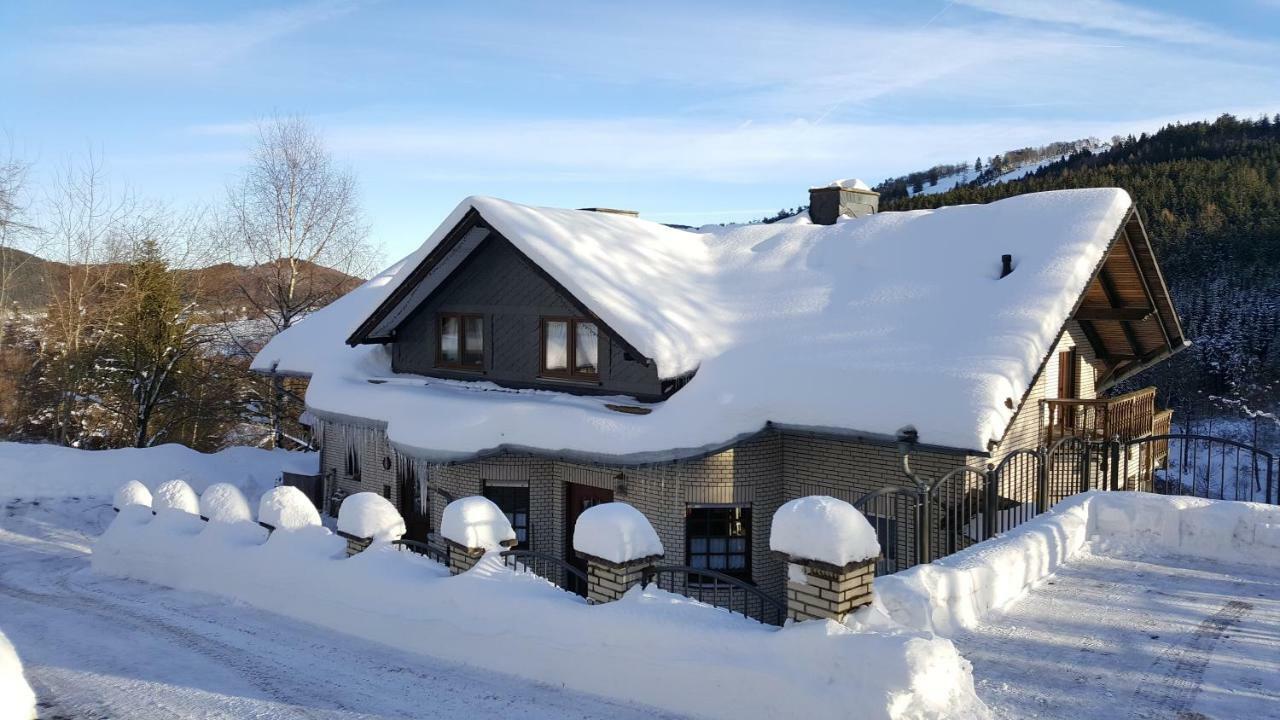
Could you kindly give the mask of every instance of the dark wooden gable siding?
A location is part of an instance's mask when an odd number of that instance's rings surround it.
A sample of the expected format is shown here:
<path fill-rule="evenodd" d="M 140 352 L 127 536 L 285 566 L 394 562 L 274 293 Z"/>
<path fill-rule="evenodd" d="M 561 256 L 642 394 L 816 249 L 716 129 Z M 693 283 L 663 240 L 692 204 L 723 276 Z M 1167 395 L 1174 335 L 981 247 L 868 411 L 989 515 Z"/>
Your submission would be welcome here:
<path fill-rule="evenodd" d="M 599 353 L 600 375 L 598 383 L 573 382 L 539 378 L 540 358 L 540 318 L 550 316 L 582 316 L 577 303 L 556 287 L 507 241 L 496 235 L 485 241 L 458 270 L 399 327 L 392 345 L 393 367 L 396 371 L 439 377 L 489 380 L 508 387 L 540 387 L 574 392 L 633 395 L 642 399 L 657 399 L 662 395 L 656 369 L 629 355 L 623 345 L 601 328 Z M 486 338 L 483 374 L 435 369 L 436 345 L 435 322 L 440 313 L 478 314 L 485 318 Z"/>

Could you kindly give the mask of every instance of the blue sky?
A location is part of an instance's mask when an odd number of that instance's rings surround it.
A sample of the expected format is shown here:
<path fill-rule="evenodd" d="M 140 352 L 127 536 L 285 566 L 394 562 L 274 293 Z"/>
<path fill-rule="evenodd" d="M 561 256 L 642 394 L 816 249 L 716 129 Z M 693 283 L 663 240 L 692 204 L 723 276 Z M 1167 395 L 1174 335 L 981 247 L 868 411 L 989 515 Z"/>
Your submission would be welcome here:
<path fill-rule="evenodd" d="M 216 202 L 247 156 L 256 121 L 275 112 L 306 114 L 325 135 L 334 153 L 357 172 L 373 234 L 391 259 L 411 249 L 467 194 L 489 194 L 538 205 L 628 207 L 651 219 L 692 224 L 753 218 L 805 202 L 807 186 L 840 177 L 880 178 L 1027 145 L 1153 129 L 1172 120 L 1280 111 L 1280 0 L 1136 3 L 1107 0 L 933 0 L 871 3 L 795 2 L 618 3 L 345 1 L 169 3 L 15 2 L 0 4 L 0 127 L 19 153 L 46 170 L 89 147 L 101 153 L 116 184 L 178 204 Z"/>

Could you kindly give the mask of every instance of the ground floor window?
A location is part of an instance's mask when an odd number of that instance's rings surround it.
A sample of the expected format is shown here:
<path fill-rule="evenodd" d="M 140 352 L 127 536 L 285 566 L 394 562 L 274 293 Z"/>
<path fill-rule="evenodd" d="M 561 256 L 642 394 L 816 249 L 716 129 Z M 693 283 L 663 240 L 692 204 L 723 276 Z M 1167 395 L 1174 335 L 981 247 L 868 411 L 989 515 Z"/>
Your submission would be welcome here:
<path fill-rule="evenodd" d="M 485 482 L 483 495 L 495 503 L 504 513 L 515 531 L 517 543 L 516 548 L 522 550 L 529 549 L 529 531 L 530 527 L 529 518 L 530 495 L 528 485 L 510 485 Z"/>
<path fill-rule="evenodd" d="M 686 544 L 687 564 L 694 568 L 707 568 L 747 581 L 751 581 L 750 542 L 751 509 L 747 507 L 731 506 L 690 506 L 686 514 Z"/>

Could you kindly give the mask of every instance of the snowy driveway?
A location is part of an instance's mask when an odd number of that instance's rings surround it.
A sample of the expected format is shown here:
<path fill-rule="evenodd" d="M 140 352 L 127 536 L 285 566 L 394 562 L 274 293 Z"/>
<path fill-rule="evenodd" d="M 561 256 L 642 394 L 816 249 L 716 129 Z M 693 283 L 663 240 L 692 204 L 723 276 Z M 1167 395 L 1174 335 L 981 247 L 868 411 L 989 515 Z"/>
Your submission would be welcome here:
<path fill-rule="evenodd" d="M 1234 567 L 1188 559 L 1124 559 L 1083 552 L 1005 612 L 954 638 L 961 653 L 973 663 L 978 693 L 999 718 L 1165 718 L 1187 720 L 1280 718 L 1280 572 Z"/>
<path fill-rule="evenodd" d="M 87 569 L 88 538 L 99 535 L 114 513 L 101 501 L 67 500 L 38 503 L 16 501 L 0 504 L 0 626 L 18 649 L 41 701 L 41 718 L 477 718 L 653 718 L 654 711 L 406 653 L 207 596 L 97 576 Z"/>

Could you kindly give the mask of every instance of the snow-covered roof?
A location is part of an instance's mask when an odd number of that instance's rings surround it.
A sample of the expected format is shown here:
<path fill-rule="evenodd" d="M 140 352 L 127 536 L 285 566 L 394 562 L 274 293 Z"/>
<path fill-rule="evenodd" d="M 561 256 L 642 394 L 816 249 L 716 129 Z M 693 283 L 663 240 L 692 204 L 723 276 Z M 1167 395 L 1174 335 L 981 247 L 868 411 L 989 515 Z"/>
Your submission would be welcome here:
<path fill-rule="evenodd" d="M 418 250 L 342 298 L 271 340 L 255 359 L 254 369 L 312 376 L 306 403 L 316 414 L 383 421 L 391 441 L 406 452 L 434 459 L 460 459 L 503 447 L 621 458 L 684 456 L 718 447 L 760 430 L 767 422 L 891 435 L 906 424 L 916 427 L 924 444 L 981 450 L 1002 434 L 1013 412 L 1005 400 L 1021 398 L 1132 207 L 1128 194 L 1116 188 L 1031 193 L 984 205 L 876 214 L 819 227 L 802 215 L 782 222 L 682 230 L 624 215 L 532 207 L 491 198 L 467 197 Z M 393 374 L 386 347 L 344 343 L 472 210 L 523 252 L 669 377 L 697 368 L 693 381 L 646 415 L 620 414 L 605 407 L 618 400 Z M 1013 254 L 1014 273 L 1000 278 L 1002 254 Z"/>

